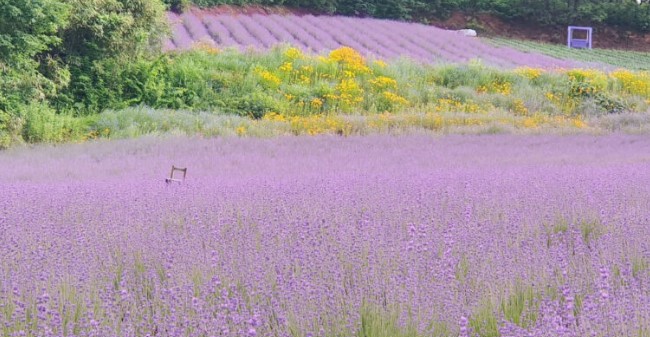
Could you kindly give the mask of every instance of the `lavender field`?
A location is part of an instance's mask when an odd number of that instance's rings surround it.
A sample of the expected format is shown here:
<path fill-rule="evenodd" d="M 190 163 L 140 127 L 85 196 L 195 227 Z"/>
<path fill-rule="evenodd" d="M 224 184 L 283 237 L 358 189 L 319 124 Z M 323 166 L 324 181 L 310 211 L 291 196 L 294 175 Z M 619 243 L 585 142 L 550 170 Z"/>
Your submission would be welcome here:
<path fill-rule="evenodd" d="M 639 136 L 500 136 L 452 136 L 284 137 L 273 139 L 221 138 L 217 139 L 155 138 L 0 151 L 0 336 L 503 336 L 650 336 L 650 138 Z M 189 167 L 186 183 L 168 186 L 163 182 L 172 164 Z"/>
<path fill-rule="evenodd" d="M 555 58 L 538 53 L 520 51 L 513 48 L 503 46 L 499 47 L 476 38 L 462 36 L 455 32 L 421 24 L 366 18 L 354 18 L 337 16 L 289 15 L 272 14 L 268 15 L 255 14 L 250 15 L 212 14 L 195 9 L 181 15 L 173 13 L 168 14 L 172 29 L 172 36 L 163 43 L 166 50 L 189 49 L 194 44 L 199 42 L 212 44 L 220 48 L 233 47 L 241 49 L 252 48 L 260 50 L 268 49 L 278 44 L 289 44 L 307 51 L 318 53 L 330 51 L 343 46 L 351 47 L 368 57 L 387 59 L 406 57 L 426 63 L 464 63 L 473 59 L 479 59 L 488 65 L 507 68 L 522 66 L 537 67 L 546 69 L 588 67 L 602 67 L 595 63 L 587 63 Z"/>

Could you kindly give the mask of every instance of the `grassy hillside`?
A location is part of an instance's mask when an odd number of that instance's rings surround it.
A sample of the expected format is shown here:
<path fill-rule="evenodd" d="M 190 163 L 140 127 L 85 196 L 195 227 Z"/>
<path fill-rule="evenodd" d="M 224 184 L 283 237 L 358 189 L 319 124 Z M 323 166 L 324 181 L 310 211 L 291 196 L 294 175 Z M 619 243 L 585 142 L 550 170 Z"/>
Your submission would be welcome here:
<path fill-rule="evenodd" d="M 210 11 L 193 10 L 179 15 L 170 13 L 169 18 L 172 28 L 172 37 L 164 43 L 167 50 L 186 50 L 198 43 L 214 45 L 219 48 L 233 47 L 242 50 L 249 48 L 264 50 L 278 44 L 287 43 L 309 52 L 325 53 L 344 46 L 351 47 L 366 56 L 387 59 L 394 59 L 405 57 L 424 63 L 464 63 L 473 59 L 479 59 L 486 64 L 504 68 L 513 68 L 519 66 L 550 68 L 604 67 L 598 64 L 559 59 L 538 53 L 525 53 L 509 47 L 495 47 L 478 39 L 461 35 L 456 32 L 422 24 L 367 18 L 354 18 L 338 16 L 288 15 L 264 15 L 256 14 L 250 15 L 214 14 Z"/>
<path fill-rule="evenodd" d="M 643 52 L 603 49 L 594 49 L 590 50 L 580 49 L 572 49 L 565 47 L 567 46 L 542 43 L 531 41 L 508 39 L 504 38 L 483 39 L 493 45 L 507 47 L 526 52 L 531 53 L 548 55 L 556 58 L 581 62 L 589 62 L 607 64 L 614 67 L 645 71 L 650 70 L 650 53 Z"/>
<path fill-rule="evenodd" d="M 561 129 L 603 131 L 612 128 L 601 122 L 620 115 L 641 131 L 650 107 L 650 73 L 619 70 L 606 73 L 592 69 L 550 70 L 526 67 L 507 70 L 487 67 L 476 61 L 460 65 L 426 65 L 405 61 L 387 63 L 380 60 L 367 59 L 350 47 L 336 49 L 326 56 L 305 54 L 296 48 L 276 48 L 268 52 L 222 50 L 200 45 L 196 50 L 166 55 L 153 59 L 106 67 L 94 86 L 86 89 L 87 100 L 77 102 L 104 112 L 81 117 L 58 113 L 43 104 L 33 105 L 20 116 L 4 115 L 7 127 L 0 130 L 3 147 L 18 142 L 56 142 L 104 137 L 138 136 L 142 134 L 179 131 L 183 133 L 210 135 L 224 134 L 255 135 L 332 133 L 345 135 L 415 129 L 449 132 L 457 128 L 478 128 L 480 132 L 500 132 L 506 130 L 530 130 Z M 146 106 L 157 109 L 121 110 L 131 106 Z M 109 91 L 111 100 L 94 100 Z"/>

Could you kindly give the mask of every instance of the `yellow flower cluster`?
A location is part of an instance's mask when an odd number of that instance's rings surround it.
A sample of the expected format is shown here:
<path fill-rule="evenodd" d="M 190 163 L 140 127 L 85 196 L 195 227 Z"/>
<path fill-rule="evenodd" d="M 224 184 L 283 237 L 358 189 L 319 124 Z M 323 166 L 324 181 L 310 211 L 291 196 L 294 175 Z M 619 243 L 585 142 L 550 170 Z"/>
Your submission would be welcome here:
<path fill-rule="evenodd" d="M 462 102 L 452 99 L 445 98 L 441 98 L 436 101 L 434 108 L 435 112 L 456 112 L 477 113 L 481 113 L 486 112 L 486 109 L 475 103 L 469 102 Z"/>
<path fill-rule="evenodd" d="M 522 99 L 515 99 L 513 103 L 512 110 L 512 112 L 516 115 L 528 115 L 529 111 L 524 102 Z"/>
<path fill-rule="evenodd" d="M 364 96 L 364 91 L 357 81 L 353 79 L 343 79 L 335 88 L 338 95 L 337 97 L 343 106 L 343 108 L 349 108 L 359 103 L 363 102 Z"/>
<path fill-rule="evenodd" d="M 407 106 L 411 103 L 398 93 L 398 83 L 394 78 L 384 75 L 382 69 L 388 65 L 382 61 L 373 61 L 372 68 L 368 67 L 365 60 L 360 53 L 349 47 L 342 47 L 331 52 L 328 57 L 304 55 L 298 48 L 288 48 L 281 51 L 280 61 L 277 65 L 266 68 L 259 66 L 254 69 L 258 82 L 262 87 L 273 90 L 269 94 L 278 99 L 278 104 L 272 108 L 277 109 L 280 114 L 291 115 L 301 115 L 318 114 L 324 112 L 352 112 L 366 106 L 380 106 L 385 110 L 392 111 L 394 107 Z"/>
<path fill-rule="evenodd" d="M 284 62 L 279 68 L 279 70 L 283 72 L 287 72 L 287 73 L 292 71 L 293 70 L 293 66 L 292 62 Z"/>
<path fill-rule="evenodd" d="M 375 90 L 384 90 L 397 89 L 397 81 L 394 79 L 389 77 L 383 76 L 379 76 L 374 79 L 371 79 L 369 82 Z"/>
<path fill-rule="evenodd" d="M 245 136 L 247 132 L 247 130 L 245 126 L 240 126 L 236 128 L 236 134 L 241 137 L 241 136 Z"/>
<path fill-rule="evenodd" d="M 510 95 L 512 92 L 512 84 L 508 82 L 501 82 L 496 81 L 485 85 L 480 86 L 475 90 L 479 93 L 495 93 L 505 95 Z"/>
<path fill-rule="evenodd" d="M 266 114 L 265 114 L 262 119 L 265 120 L 277 122 L 284 122 L 286 121 L 286 117 L 283 115 L 276 112 L 270 112 Z"/>
<path fill-rule="evenodd" d="M 306 134 L 310 135 L 327 134 L 332 134 L 347 135 L 351 134 L 352 126 L 340 117 L 331 115 L 327 116 L 317 115 L 313 115 L 309 116 L 293 116 L 288 119 L 292 133 L 297 134 Z"/>
<path fill-rule="evenodd" d="M 539 126 L 540 122 L 538 118 L 534 117 L 526 117 L 521 123 L 524 128 L 536 128 Z"/>
<path fill-rule="evenodd" d="M 365 60 L 361 54 L 352 48 L 348 47 L 341 47 L 330 52 L 329 57 L 330 60 L 337 62 L 342 65 L 344 69 L 350 71 L 354 73 L 369 73 L 372 71 L 366 66 Z"/>
<path fill-rule="evenodd" d="M 628 70 L 620 69 L 610 73 L 610 77 L 612 77 L 620 86 L 623 91 L 629 94 L 637 95 L 645 97 L 650 99 L 650 72 L 632 72 Z"/>
<path fill-rule="evenodd" d="M 580 104 L 580 101 L 575 99 L 575 97 L 571 97 L 571 93 L 559 92 L 546 92 L 544 95 L 546 99 L 560 109 L 563 114 L 569 115 L 573 115 L 577 106 Z M 580 89 L 578 86 L 577 93 L 580 95 L 587 92 L 581 92 L 581 90 L 584 91 L 584 89 Z"/>
<path fill-rule="evenodd" d="M 608 80 L 607 76 L 602 72 L 598 70 L 594 69 L 573 69 L 566 72 L 569 79 L 572 83 L 584 83 L 588 85 L 593 88 L 592 91 L 601 91 L 607 88 Z"/>
<path fill-rule="evenodd" d="M 302 74 L 301 73 L 298 77 L 298 81 L 302 84 L 307 84 L 307 85 L 311 83 L 311 78 L 309 76 Z"/>
<path fill-rule="evenodd" d="M 384 131 L 395 129 L 418 127 L 433 130 L 440 130 L 453 127 L 479 126 L 494 123 L 503 124 L 528 129 L 535 129 L 543 126 L 575 128 L 588 128 L 587 124 L 581 117 L 557 116 L 550 116 L 542 114 L 535 114 L 523 117 L 507 118 L 486 118 L 482 116 L 459 116 L 433 112 L 422 114 L 394 114 L 387 112 L 366 116 L 366 123 L 362 127 L 368 130 Z M 330 134 L 349 135 L 357 131 L 351 122 L 347 121 L 341 116 L 331 115 L 325 116 L 321 115 L 299 116 L 286 117 L 273 111 L 262 119 L 286 124 L 292 133 L 297 135 L 302 134 L 314 135 L 323 134 Z M 239 135 L 245 135 L 246 129 L 240 126 L 235 132 Z"/>
<path fill-rule="evenodd" d="M 293 60 L 300 59 L 304 58 L 304 55 L 300 49 L 294 47 L 290 47 L 284 52 L 284 56 L 288 59 Z"/>
<path fill-rule="evenodd" d="M 515 74 L 519 75 L 519 76 L 533 80 L 538 78 L 545 72 L 544 69 L 527 67 L 519 67 L 514 70 Z"/>
<path fill-rule="evenodd" d="M 516 126 L 524 128 L 533 129 L 537 128 L 541 126 L 546 125 L 553 127 L 559 127 L 578 128 L 580 129 L 588 127 L 587 123 L 580 117 L 554 116 L 550 116 L 539 114 L 534 114 L 536 115 L 526 117 L 516 122 L 515 125 Z"/>
<path fill-rule="evenodd" d="M 495 104 L 500 107 L 507 101 L 506 111 L 516 116 L 527 117 L 535 115 L 536 111 L 530 111 L 519 91 L 515 91 L 515 82 L 524 79 L 536 79 L 547 74 L 545 70 L 527 67 L 516 69 L 504 77 L 497 73 L 485 73 L 488 77 L 480 77 L 482 85 L 474 89 L 479 93 L 500 94 L 509 98 L 485 97 L 477 98 L 480 104 L 464 99 L 445 97 L 432 102 L 420 95 L 423 83 L 401 83 L 383 68 L 387 66 L 383 61 L 367 62 L 361 54 L 348 46 L 333 50 L 328 56 L 312 56 L 304 54 L 297 48 L 289 48 L 281 50 L 278 58 L 272 58 L 273 63 L 255 68 L 255 75 L 258 86 L 267 89 L 266 95 L 269 99 L 261 103 L 267 105 L 266 109 L 275 111 L 284 116 L 306 116 L 314 114 L 363 111 L 389 112 L 404 111 L 417 106 L 435 113 L 485 113 L 495 109 Z M 585 98 L 599 99 L 603 95 L 616 91 L 620 94 L 638 95 L 650 100 L 650 74 L 620 70 L 608 74 L 592 69 L 573 69 L 569 70 L 557 70 L 547 76 L 563 80 L 546 92 L 540 93 L 553 104 L 552 108 L 566 116 L 575 115 Z"/>
<path fill-rule="evenodd" d="M 572 119 L 573 126 L 577 128 L 583 128 L 587 127 L 587 123 L 583 121 L 581 117 L 579 116 L 577 117 Z"/>
<path fill-rule="evenodd" d="M 265 86 L 271 88 L 276 88 L 281 84 L 281 80 L 279 77 L 272 73 L 266 70 L 262 69 L 257 69 L 256 72 L 257 74 L 260 78 L 260 83 Z"/>
<path fill-rule="evenodd" d="M 323 104 L 324 103 L 322 99 L 318 98 L 315 98 L 311 100 L 310 104 L 311 108 L 316 109 L 314 110 L 319 110 L 322 108 Z"/>
<path fill-rule="evenodd" d="M 407 99 L 401 96 L 389 91 L 385 91 L 382 93 L 382 97 L 389 103 L 393 106 L 407 106 L 409 103 Z"/>

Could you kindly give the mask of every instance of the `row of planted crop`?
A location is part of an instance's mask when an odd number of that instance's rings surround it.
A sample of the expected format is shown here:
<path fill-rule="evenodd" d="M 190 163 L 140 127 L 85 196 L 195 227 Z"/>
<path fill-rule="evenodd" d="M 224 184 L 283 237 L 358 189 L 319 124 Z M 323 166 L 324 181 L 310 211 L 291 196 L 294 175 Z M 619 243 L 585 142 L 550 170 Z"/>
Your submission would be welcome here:
<path fill-rule="evenodd" d="M 570 49 L 563 45 L 556 45 L 531 41 L 526 41 L 498 38 L 492 38 L 487 41 L 495 45 L 512 47 L 512 48 L 525 51 L 541 53 L 562 59 L 567 59 L 584 62 L 589 62 L 605 64 L 613 66 L 645 71 L 650 70 L 650 53 L 644 52 L 624 50 L 598 49 L 587 50 L 581 49 Z"/>
<path fill-rule="evenodd" d="M 167 49 L 188 49 L 193 42 L 208 41 L 220 47 L 231 47 L 267 49 L 281 43 L 290 43 L 302 49 L 319 52 L 336 49 L 342 46 L 349 46 L 368 56 L 372 55 L 387 59 L 406 57 L 429 63 L 452 62 L 464 62 L 480 56 L 492 65 L 507 68 L 515 66 L 528 65 L 545 68 L 577 66 L 579 63 L 556 59 L 540 54 L 523 53 L 511 48 L 496 48 L 477 39 L 468 38 L 452 32 L 425 25 L 372 19 L 349 18 L 332 16 L 252 15 L 214 15 L 190 12 L 182 15 L 170 14 L 173 30 L 173 35 L 166 45 Z"/>

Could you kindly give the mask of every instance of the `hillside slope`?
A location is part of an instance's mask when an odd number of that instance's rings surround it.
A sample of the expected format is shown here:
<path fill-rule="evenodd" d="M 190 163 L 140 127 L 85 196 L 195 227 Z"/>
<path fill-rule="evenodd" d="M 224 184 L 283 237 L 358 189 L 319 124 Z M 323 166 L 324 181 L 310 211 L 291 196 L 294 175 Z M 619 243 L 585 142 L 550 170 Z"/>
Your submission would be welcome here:
<path fill-rule="evenodd" d="M 359 51 L 366 56 L 383 59 L 392 59 L 404 57 L 427 63 L 462 63 L 479 58 L 483 63 L 494 66 L 508 68 L 523 66 L 546 68 L 570 68 L 588 66 L 603 67 L 596 64 L 589 64 L 555 58 L 542 54 L 519 51 L 512 48 L 495 46 L 484 42 L 476 38 L 466 37 L 455 32 L 421 24 L 368 18 L 354 18 L 338 16 L 319 16 L 309 15 L 244 13 L 238 14 L 222 13 L 206 10 L 193 9 L 181 15 L 169 12 L 168 16 L 172 26 L 172 37 L 165 42 L 165 50 L 187 49 L 197 42 L 213 44 L 219 48 L 233 47 L 241 49 L 251 48 L 258 49 L 265 49 L 281 43 L 288 43 L 307 51 L 321 53 L 343 46 L 349 46 Z"/>

